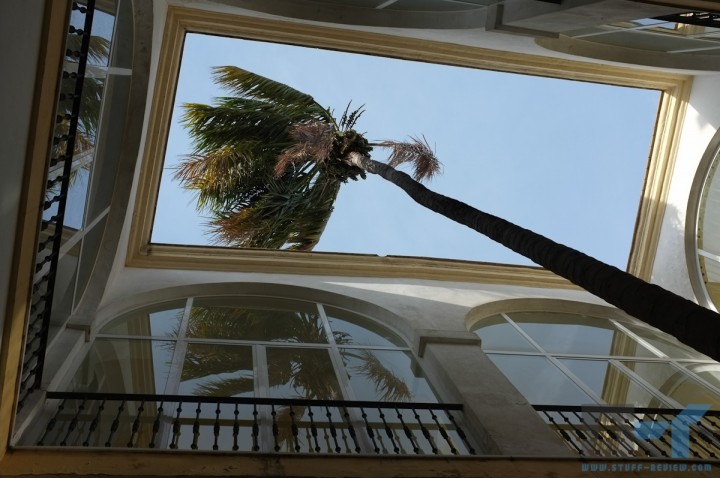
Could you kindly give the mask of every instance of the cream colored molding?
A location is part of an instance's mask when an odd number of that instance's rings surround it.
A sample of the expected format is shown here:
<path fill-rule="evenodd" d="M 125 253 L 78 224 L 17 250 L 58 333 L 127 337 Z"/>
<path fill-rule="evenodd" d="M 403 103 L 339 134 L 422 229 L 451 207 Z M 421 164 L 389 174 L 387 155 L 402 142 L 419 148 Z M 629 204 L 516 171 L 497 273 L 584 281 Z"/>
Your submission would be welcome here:
<path fill-rule="evenodd" d="M 609 306 L 561 299 L 535 298 L 521 298 L 519 299 L 506 299 L 489 302 L 472 308 L 466 315 L 465 322 L 466 328 L 471 331 L 480 322 L 486 318 L 502 313 L 525 312 L 553 312 L 592 316 L 620 320 L 626 322 L 638 322 L 637 320 L 629 316 L 620 310 Z"/>
<path fill-rule="evenodd" d="M 700 304 L 712 310 L 717 310 L 720 304 L 714 304 L 709 292 L 707 283 L 703 280 L 698 255 L 699 242 L 702 234 L 698 229 L 699 216 L 701 212 L 701 204 L 705 199 L 705 189 L 711 174 L 720 161 L 720 130 L 718 130 L 711 139 L 700 161 L 693 180 L 689 194 L 685 225 L 685 246 L 684 250 L 688 267 L 690 281 L 694 293 Z"/>
<path fill-rule="evenodd" d="M 346 254 L 315 252 L 295 252 L 271 250 L 257 250 L 215 247 L 162 245 L 150 244 L 143 249 L 143 253 L 128 259 L 127 266 L 153 268 L 237 272 L 255 272 L 283 274 L 329 275 L 371 277 L 387 277 L 492 283 L 530 287 L 578 289 L 574 285 L 554 274 L 539 267 L 519 266 L 440 259 L 389 256 L 385 257 L 360 254 Z"/>
<path fill-rule="evenodd" d="M 650 279 L 657 251 L 661 227 L 666 209 L 667 199 L 676 160 L 679 141 L 691 90 L 692 82 L 691 77 L 678 77 L 676 84 L 665 89 L 661 98 L 641 199 L 637 217 L 635 231 L 628 263 L 627 271 L 636 276 L 646 280 Z"/>
<path fill-rule="evenodd" d="M 661 90 L 665 92 L 660 116 L 662 128 L 657 131 L 637 228 L 631 261 L 631 272 L 650 270 L 642 261 L 651 261 L 659 232 L 658 218 L 662 218 L 661 199 L 669 179 L 668 161 L 675 156 L 654 149 L 673 147 L 679 119 L 678 110 L 689 89 L 689 80 L 687 76 L 491 50 L 461 45 L 273 20 L 238 16 L 172 6 L 168 10 L 155 87 L 152 106 L 126 262 L 128 266 L 227 271 L 393 277 L 410 277 L 422 279 L 476 281 L 537 287 L 575 288 L 570 283 L 540 268 L 509 266 L 461 261 L 348 254 L 312 253 L 150 244 L 155 207 L 174 98 L 169 92 L 175 91 L 185 33 L 192 32 L 334 49 L 452 65 Z"/>
<path fill-rule="evenodd" d="M 64 42 L 67 32 L 67 21 L 70 11 L 70 2 L 60 1 L 46 1 L 44 8 L 36 78 L 28 80 L 35 82 L 32 112 L 26 157 L 19 160 L 26 162 L 14 245 L 11 278 L 0 345 L 0 461 L 6 452 L 13 427 L 24 344 L 31 298 L 36 249 L 39 231 L 40 212 L 44 194 L 45 179 L 51 150 L 50 146 L 54 130 L 58 85 L 64 59 Z M 0 469 L 4 470 L 4 465 L 0 464 Z"/>

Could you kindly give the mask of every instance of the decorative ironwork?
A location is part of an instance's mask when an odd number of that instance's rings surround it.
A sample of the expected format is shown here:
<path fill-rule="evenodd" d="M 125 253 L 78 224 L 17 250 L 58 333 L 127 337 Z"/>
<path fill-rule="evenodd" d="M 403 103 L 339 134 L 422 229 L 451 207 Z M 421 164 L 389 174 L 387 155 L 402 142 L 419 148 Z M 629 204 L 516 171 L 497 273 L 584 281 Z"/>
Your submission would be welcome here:
<path fill-rule="evenodd" d="M 667 426 L 663 428 L 662 424 L 672 422 L 683 410 L 676 409 L 644 408 L 591 405 L 586 406 L 534 405 L 535 409 L 554 431 L 560 436 L 569 448 L 581 456 L 598 457 L 672 457 L 672 427 Z M 689 425 L 689 453 L 688 459 L 720 459 L 720 411 L 710 410 L 701 418 Z M 640 437 L 636 430 L 636 425 L 642 422 L 656 424 L 658 429 L 664 430 L 657 438 L 649 439 Z"/>
<path fill-rule="evenodd" d="M 35 443 L 40 446 L 105 447 L 141 448 L 182 450 L 332 454 L 364 454 L 473 455 L 477 453 L 456 419 L 463 406 L 456 404 L 351 401 L 162 395 L 47 392 L 48 403 L 55 406 Z M 175 410 L 174 414 L 165 415 L 164 410 Z"/>
<path fill-rule="evenodd" d="M 68 35 L 81 37 L 79 51 L 67 47 L 65 69 L 62 74 L 62 81 L 75 82 L 71 93 L 60 94 L 56 117 L 56 124 L 46 182 L 42 219 L 40 227 L 41 237 L 38 245 L 31 303 L 25 340 L 22 373 L 19 388 L 18 409 L 22 408 L 28 396 L 40 386 L 43 370 L 50 323 L 66 207 L 76 141 L 81 104 L 83 85 L 88 58 L 94 10 L 94 0 L 89 0 L 83 4 L 73 2 L 72 9 L 85 17 L 81 29 L 74 25 L 69 26 Z M 68 67 L 75 71 L 68 71 Z"/>

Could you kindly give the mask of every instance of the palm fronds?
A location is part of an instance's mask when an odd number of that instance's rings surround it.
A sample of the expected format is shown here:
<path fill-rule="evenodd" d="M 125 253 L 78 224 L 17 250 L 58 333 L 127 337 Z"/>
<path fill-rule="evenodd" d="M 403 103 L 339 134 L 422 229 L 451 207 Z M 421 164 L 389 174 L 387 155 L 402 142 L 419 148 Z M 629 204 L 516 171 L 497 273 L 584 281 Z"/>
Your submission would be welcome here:
<path fill-rule="evenodd" d="M 430 179 L 441 171 L 441 164 L 435 155 L 424 136 L 421 138 L 415 137 L 410 137 L 411 141 L 403 142 L 391 140 L 386 140 L 376 144 L 379 146 L 392 149 L 391 154 L 389 158 L 388 165 L 394 168 L 405 163 L 410 163 L 413 168 L 413 176 L 415 180 L 420 181 L 426 179 Z"/>
<path fill-rule="evenodd" d="M 219 243 L 239 247 L 281 248 L 309 250 L 317 243 L 331 212 L 339 187 L 338 180 L 318 166 L 314 160 L 321 156 L 321 150 L 332 144 L 337 126 L 329 111 L 321 106 L 310 96 L 283 84 L 235 67 L 226 66 L 213 69 L 214 80 L 235 96 L 217 98 L 214 105 L 186 104 L 183 120 L 194 142 L 195 151 L 184 159 L 174 175 L 186 188 L 198 192 L 198 209 L 209 211 L 213 216 L 210 222 L 213 237 Z M 324 144 L 284 153 L 297 144 L 298 124 L 321 130 Z M 286 158 L 286 171 L 276 174 L 276 165 L 280 156 Z"/>
<path fill-rule="evenodd" d="M 175 172 L 175 177 L 186 188 L 197 192 L 197 208 L 211 212 L 211 235 L 218 244 L 242 247 L 311 251 L 319 240 L 329 219 L 341 184 L 365 176 L 365 172 L 347 159 L 353 154 L 369 155 L 372 146 L 363 135 L 353 129 L 363 112 L 363 107 L 352 110 L 349 103 L 338 123 L 329 110 L 321 106 L 310 96 L 286 85 L 236 67 L 222 66 L 213 69 L 213 80 L 233 96 L 217 97 L 213 105 L 185 104 L 183 121 L 194 143 L 194 151 L 184 158 Z M 380 146 L 392 148 L 391 164 L 414 163 L 416 179 L 428 178 L 439 171 L 439 163 L 424 139 L 413 138 L 410 143 L 383 141 Z"/>
<path fill-rule="evenodd" d="M 377 392 L 380 394 L 379 400 L 384 401 L 407 401 L 411 399 L 412 395 L 409 388 L 405 382 L 394 374 L 392 370 L 386 368 L 376 355 L 367 351 L 363 351 L 360 355 L 362 364 L 352 368 L 373 383 Z"/>

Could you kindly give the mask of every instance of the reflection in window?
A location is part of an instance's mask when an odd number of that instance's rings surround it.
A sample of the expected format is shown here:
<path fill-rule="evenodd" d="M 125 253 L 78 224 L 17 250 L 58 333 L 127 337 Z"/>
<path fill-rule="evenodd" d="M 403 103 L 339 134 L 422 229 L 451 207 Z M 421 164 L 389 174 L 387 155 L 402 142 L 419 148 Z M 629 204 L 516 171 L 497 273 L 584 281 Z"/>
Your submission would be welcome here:
<path fill-rule="evenodd" d="M 341 309 L 303 301 L 261 297 L 204 297 L 153 305 L 124 314 L 104 325 L 72 381 L 71 387 L 75 390 L 132 393 L 175 394 L 232 397 L 248 396 L 282 398 L 437 402 L 436 398 L 421 370 L 398 334 L 364 316 Z"/>
<path fill-rule="evenodd" d="M 709 403 L 714 408 L 720 408 L 720 364 L 688 347 L 667 334 L 643 325 L 575 314 L 546 312 L 516 312 L 491 316 L 477 323 L 473 330 L 482 340 L 482 347 L 494 363 L 530 402 L 536 404 L 566 404 L 579 405 L 594 403 L 643 407 L 661 407 L 680 408 L 692 403 Z"/>
<path fill-rule="evenodd" d="M 109 324 L 102 328 L 101 334 L 164 337 L 176 337 L 178 332 L 184 309 L 184 301 L 182 302 L 173 302 L 134 311 L 124 315 L 114 320 Z"/>
<path fill-rule="evenodd" d="M 193 337 L 215 339 L 229 339 L 255 341 L 310 343 L 328 343 L 317 308 L 312 303 L 310 308 L 305 303 L 293 308 L 291 304 L 281 303 L 276 300 L 257 301 L 253 304 L 246 307 L 238 307 L 232 304 L 232 299 L 218 298 L 214 299 L 198 299 L 195 303 L 190 316 L 187 335 Z M 281 308 L 284 304 L 286 308 Z"/>
<path fill-rule="evenodd" d="M 279 398 L 336 399 L 340 398 L 340 388 L 327 350 L 317 349 L 283 347 L 285 348 L 268 348 L 267 352 L 269 388 L 269 396 Z"/>
<path fill-rule="evenodd" d="M 251 347 L 248 346 L 188 343 L 180 379 L 179 394 L 226 397 L 253 396 L 254 390 L 253 360 Z"/>
<path fill-rule="evenodd" d="M 114 339 L 98 338 L 92 345 L 91 349 L 70 383 L 70 391 L 89 392 L 162 394 L 166 387 L 175 343 L 168 341 L 129 339 Z"/>
<path fill-rule="evenodd" d="M 400 351 L 352 349 L 342 349 L 341 352 L 350 383 L 357 399 L 372 401 L 400 401 L 433 402 L 437 401 L 428 383 L 415 361 L 408 352 Z"/>

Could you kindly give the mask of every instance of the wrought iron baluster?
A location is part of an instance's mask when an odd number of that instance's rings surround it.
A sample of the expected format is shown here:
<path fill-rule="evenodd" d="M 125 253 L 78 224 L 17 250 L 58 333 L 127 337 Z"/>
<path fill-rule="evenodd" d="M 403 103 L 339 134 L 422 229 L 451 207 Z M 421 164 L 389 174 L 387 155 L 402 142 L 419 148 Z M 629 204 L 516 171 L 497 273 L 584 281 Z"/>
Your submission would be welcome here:
<path fill-rule="evenodd" d="M 475 455 L 476 451 L 469 441 L 463 429 L 459 425 L 456 421 L 452 413 L 448 410 L 446 410 L 446 414 L 453 425 L 455 431 L 465 445 L 466 448 L 471 455 Z"/>
<path fill-rule="evenodd" d="M 239 448 L 238 442 L 239 430 L 239 419 L 238 421 L 239 413 L 238 404 L 236 403 L 234 408 L 233 435 L 233 445 L 232 450 L 236 452 Z"/>
<path fill-rule="evenodd" d="M 138 412 L 132 426 L 130 438 L 127 444 L 127 448 L 132 448 L 134 445 L 135 436 L 137 435 L 140 427 L 140 421 L 142 413 L 144 410 L 144 405 L 145 401 L 143 400 L 138 408 Z"/>
<path fill-rule="evenodd" d="M 406 437 L 411 444 L 414 454 L 420 454 L 421 451 L 415 438 L 413 434 L 408 426 L 405 422 L 402 413 L 400 409 L 396 408 L 397 417 L 400 422 L 404 433 Z"/>
<path fill-rule="evenodd" d="M 253 451 L 257 451 L 260 449 L 259 444 L 259 435 L 258 414 L 257 407 L 254 403 L 253 408 L 253 419 L 252 432 L 253 448 L 252 446 Z"/>
<path fill-rule="evenodd" d="M 220 432 L 220 403 L 218 400 L 217 405 L 215 412 L 215 421 L 213 426 L 213 430 L 214 440 L 212 447 L 214 451 L 219 449 L 218 443 Z"/>
<path fill-rule="evenodd" d="M 104 410 L 105 400 L 102 400 L 99 406 L 96 414 L 91 423 L 89 427 L 88 433 L 82 445 L 86 447 L 89 446 L 90 439 L 97 428 L 99 424 L 99 422 L 101 415 Z"/>
<path fill-rule="evenodd" d="M 298 427 L 295 421 L 295 413 L 291 404 L 290 406 L 290 413 L 289 413 L 291 420 L 291 430 L 295 444 L 295 448 L 296 452 L 299 452 L 301 448 L 299 444 L 298 435 Z"/>
<path fill-rule="evenodd" d="M 431 449 L 434 454 L 439 454 L 439 450 L 435 444 L 429 431 L 421 421 L 419 413 L 414 409 L 412 410 L 414 417 L 419 425 L 422 433 L 430 445 Z"/>
<path fill-rule="evenodd" d="M 48 434 L 53 430 L 57 422 L 58 418 L 64 409 L 66 401 L 64 398 L 60 404 L 59 404 L 56 412 L 52 418 L 50 419 L 42 436 L 38 442 L 38 446 L 43 446 Z"/>
<path fill-rule="evenodd" d="M 347 425 L 348 433 L 352 440 L 354 445 L 354 449 L 356 453 L 360 453 L 361 449 L 359 445 L 354 427 L 350 418 L 349 412 L 348 412 L 347 408 L 344 408 L 344 417 L 346 421 Z"/>
<path fill-rule="evenodd" d="M 201 401 L 198 399 L 197 403 L 195 419 L 193 423 L 193 440 L 191 444 L 191 449 L 196 450 L 198 449 L 198 442 L 200 434 L 200 421 L 201 405 Z"/>
<path fill-rule="evenodd" d="M 181 432 L 180 417 L 182 410 L 182 402 L 180 401 L 176 410 L 176 415 L 174 421 L 173 421 L 171 442 L 169 446 L 172 449 L 177 449 L 179 444 L 179 440 Z"/>
<path fill-rule="evenodd" d="M 149 448 L 155 448 L 155 441 L 160 429 L 161 420 L 164 409 L 164 401 L 161 401 L 159 406 L 157 410 L 157 414 L 153 424 L 151 440 L 149 444 Z"/>
<path fill-rule="evenodd" d="M 400 454 L 400 450 L 393 436 L 391 428 L 387 422 L 385 418 L 385 413 L 384 415 L 383 409 L 378 407 L 377 409 L 380 417 L 383 423 L 385 432 L 387 436 L 391 443 L 393 450 L 396 454 Z"/>
<path fill-rule="evenodd" d="M 119 428 L 120 418 L 121 415 L 124 410 L 125 404 L 125 400 L 122 400 L 120 405 L 119 405 L 117 413 L 111 425 L 110 432 L 107 440 L 105 444 L 106 448 L 112 446 L 112 438 Z"/>
<path fill-rule="evenodd" d="M 277 420 L 277 414 L 274 403 L 271 407 L 272 427 L 272 432 L 274 443 L 274 448 L 273 448 L 276 452 L 280 451 L 280 447 L 278 438 L 279 432 Z"/>
<path fill-rule="evenodd" d="M 321 449 L 318 442 L 317 434 L 317 430 L 316 426 L 314 422 L 314 414 L 311 406 L 308 406 L 308 415 L 310 422 L 310 431 L 315 445 L 314 450 L 319 453 Z M 310 444 L 309 442 L 309 446 L 313 446 Z"/>
<path fill-rule="evenodd" d="M 375 453 L 379 453 L 380 449 L 376 442 L 374 432 L 368 421 L 367 417 L 367 413 L 365 411 L 363 407 L 360 407 L 361 415 L 364 421 L 368 437 L 371 439 L 374 449 Z"/>
<path fill-rule="evenodd" d="M 456 447 L 451 438 L 447 432 L 445 428 L 440 422 L 438 418 L 432 409 L 429 409 L 431 416 L 444 440 L 448 443 L 452 454 L 457 455 L 458 451 Z"/>
<path fill-rule="evenodd" d="M 341 449 L 338 441 L 337 434 L 332 418 L 332 414 L 330 411 L 328 406 L 326 404 L 326 414 L 328 421 L 329 426 L 330 434 L 333 440 L 335 447 L 334 449 L 336 453 L 340 453 Z"/>

